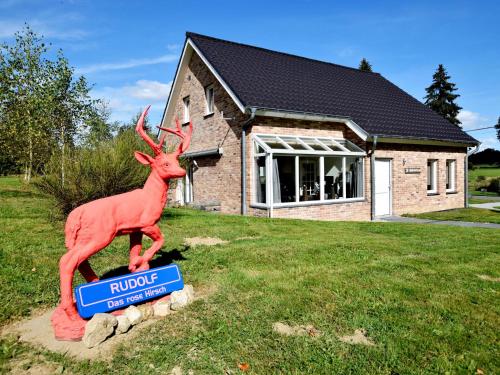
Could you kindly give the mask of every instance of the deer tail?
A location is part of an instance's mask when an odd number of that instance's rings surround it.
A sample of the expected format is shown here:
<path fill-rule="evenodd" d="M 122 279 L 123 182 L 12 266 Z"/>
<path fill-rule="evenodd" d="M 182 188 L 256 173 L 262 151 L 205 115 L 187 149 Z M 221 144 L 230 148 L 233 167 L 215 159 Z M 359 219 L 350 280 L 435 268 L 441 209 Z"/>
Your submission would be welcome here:
<path fill-rule="evenodd" d="M 65 244 L 68 250 L 71 250 L 75 246 L 78 233 L 81 227 L 81 222 L 82 210 L 77 208 L 71 212 L 68 216 L 65 227 Z"/>

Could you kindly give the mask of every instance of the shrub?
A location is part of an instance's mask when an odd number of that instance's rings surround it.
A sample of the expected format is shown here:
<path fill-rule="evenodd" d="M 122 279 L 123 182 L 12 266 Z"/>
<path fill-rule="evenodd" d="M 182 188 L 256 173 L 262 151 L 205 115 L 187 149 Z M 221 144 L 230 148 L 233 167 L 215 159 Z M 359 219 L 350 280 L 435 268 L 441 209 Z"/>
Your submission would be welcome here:
<path fill-rule="evenodd" d="M 487 178 L 485 176 L 479 175 L 481 176 L 477 176 L 476 181 L 481 182 L 479 181 L 483 181 Z"/>
<path fill-rule="evenodd" d="M 37 188 L 55 199 L 56 205 L 65 216 L 79 205 L 97 199 L 125 192 L 142 187 L 151 169 L 139 163 L 134 156 L 134 151 L 140 151 L 151 154 L 151 150 L 140 137 L 131 130 L 123 132 L 110 141 L 102 142 L 95 147 L 77 149 L 65 158 L 65 175 L 63 184 L 61 172 L 61 155 L 54 155 L 46 167 L 45 175 L 34 183 Z"/>
<path fill-rule="evenodd" d="M 485 190 L 489 192 L 495 192 L 500 195 L 500 177 L 490 177 L 478 176 L 475 182 L 474 183 L 474 189 L 478 191 Z"/>

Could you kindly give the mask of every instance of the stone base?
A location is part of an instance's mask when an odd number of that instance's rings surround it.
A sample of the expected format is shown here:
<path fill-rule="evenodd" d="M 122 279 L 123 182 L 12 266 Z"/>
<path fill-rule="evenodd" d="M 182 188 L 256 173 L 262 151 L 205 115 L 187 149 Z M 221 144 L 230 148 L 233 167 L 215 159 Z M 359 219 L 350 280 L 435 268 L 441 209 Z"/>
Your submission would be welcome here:
<path fill-rule="evenodd" d="M 51 316 L 51 321 L 55 336 L 56 340 L 63 341 L 81 341 L 84 334 L 87 321 L 78 316 L 72 317 L 70 318 L 62 307 L 58 306 Z"/>

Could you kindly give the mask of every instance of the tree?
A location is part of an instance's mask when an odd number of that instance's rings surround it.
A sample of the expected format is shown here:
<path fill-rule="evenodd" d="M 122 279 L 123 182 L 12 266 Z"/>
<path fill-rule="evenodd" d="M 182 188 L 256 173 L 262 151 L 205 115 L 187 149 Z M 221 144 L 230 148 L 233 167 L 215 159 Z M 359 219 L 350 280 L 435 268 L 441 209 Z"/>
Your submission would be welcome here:
<path fill-rule="evenodd" d="M 370 63 L 365 59 L 367 58 L 363 58 L 360 62 L 359 67 L 358 69 L 362 71 L 372 72 L 372 67 Z"/>
<path fill-rule="evenodd" d="M 497 138 L 499 141 L 500 143 L 500 116 L 497 121 L 497 124 L 495 125 L 495 129 L 497 133 Z"/>
<path fill-rule="evenodd" d="M 47 59 L 48 49 L 42 39 L 27 25 L 22 31 L 16 33 L 15 43 L 11 46 L 4 44 L 0 47 L 0 148 L 24 168 L 25 181 L 29 182 L 33 173 L 39 172 L 55 152 L 61 152 L 61 172 L 64 176 L 64 162 L 67 148 L 72 147 L 85 123 L 84 119 L 95 105 L 89 94 L 90 88 L 84 77 L 73 78 L 73 70 L 59 49 L 55 62 Z"/>
<path fill-rule="evenodd" d="M 437 69 L 433 76 L 433 81 L 431 85 L 426 88 L 427 95 L 425 97 L 425 104 L 455 125 L 460 126 L 461 122 L 458 120 L 457 115 L 462 108 L 455 103 L 455 101 L 460 95 L 452 93 L 457 90 L 456 88 L 456 84 L 449 82 L 450 77 L 447 73 L 443 65 L 440 63 Z"/>
<path fill-rule="evenodd" d="M 102 142 L 109 141 L 113 138 L 114 133 L 118 130 L 119 126 L 118 122 L 110 122 L 110 118 L 111 112 L 106 102 L 99 99 L 91 110 L 86 120 L 86 133 L 83 139 L 83 145 L 93 148 Z"/>

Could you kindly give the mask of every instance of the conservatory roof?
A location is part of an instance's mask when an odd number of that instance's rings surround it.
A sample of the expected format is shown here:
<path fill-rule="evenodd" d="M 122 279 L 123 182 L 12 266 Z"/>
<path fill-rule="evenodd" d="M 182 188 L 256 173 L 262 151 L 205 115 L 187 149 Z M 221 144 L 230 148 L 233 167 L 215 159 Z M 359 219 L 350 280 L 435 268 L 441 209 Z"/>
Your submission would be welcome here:
<path fill-rule="evenodd" d="M 345 155 L 362 156 L 367 154 L 362 149 L 349 140 L 323 136 L 319 137 L 284 135 L 258 134 L 254 134 L 253 138 L 257 144 L 256 153 L 270 153 L 293 154 L 308 154 L 331 155 Z"/>

